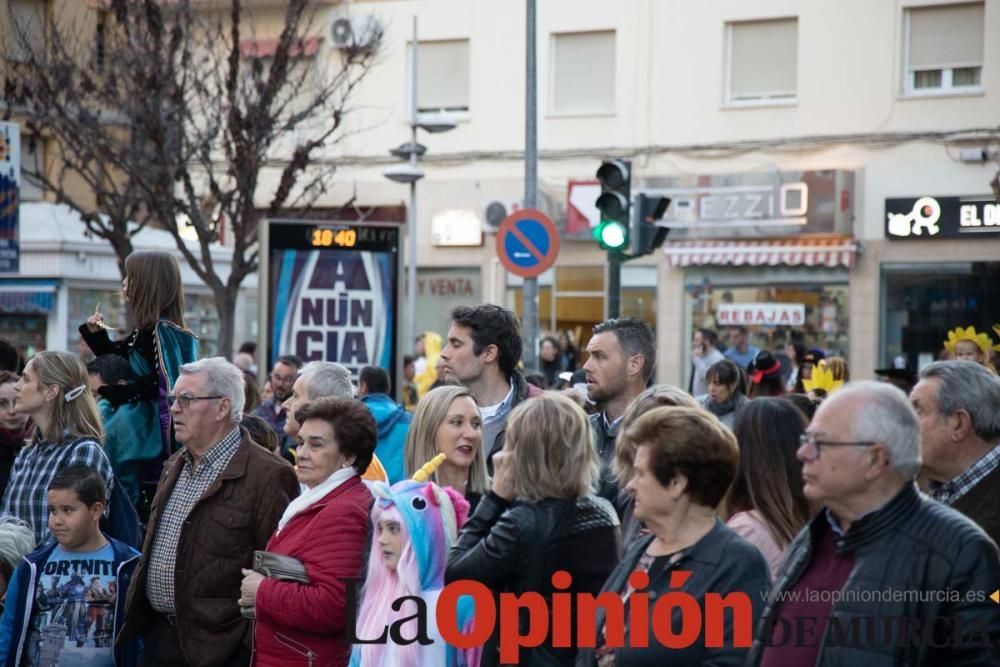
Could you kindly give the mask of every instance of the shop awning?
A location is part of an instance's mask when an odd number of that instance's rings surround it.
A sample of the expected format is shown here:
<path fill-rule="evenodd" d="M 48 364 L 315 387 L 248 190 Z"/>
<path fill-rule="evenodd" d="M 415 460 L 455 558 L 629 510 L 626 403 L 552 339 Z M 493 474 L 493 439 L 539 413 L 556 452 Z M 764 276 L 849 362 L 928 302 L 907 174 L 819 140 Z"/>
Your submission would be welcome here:
<path fill-rule="evenodd" d="M 35 281 L 18 281 L 7 283 L 0 281 L 0 313 L 10 314 L 15 313 L 24 314 L 47 313 L 52 311 L 56 286 L 55 281 L 39 280 Z"/>
<path fill-rule="evenodd" d="M 670 242 L 664 245 L 664 253 L 672 267 L 715 265 L 750 266 L 810 266 L 834 268 L 840 266 L 852 269 L 858 245 L 849 238 L 827 239 L 782 239 L 745 241 L 727 240 L 700 240 Z"/>

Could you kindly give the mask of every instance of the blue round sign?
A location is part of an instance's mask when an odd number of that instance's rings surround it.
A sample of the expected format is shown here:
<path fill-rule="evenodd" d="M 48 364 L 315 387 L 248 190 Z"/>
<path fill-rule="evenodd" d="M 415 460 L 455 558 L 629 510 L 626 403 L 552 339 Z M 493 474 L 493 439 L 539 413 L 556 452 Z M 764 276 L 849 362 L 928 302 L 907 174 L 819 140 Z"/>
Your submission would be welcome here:
<path fill-rule="evenodd" d="M 507 270 L 516 275 L 527 278 L 536 277 L 551 267 L 555 262 L 559 249 L 559 237 L 557 228 L 548 216 L 534 209 L 525 209 L 516 212 L 505 218 L 498 229 L 497 240 L 497 255 Z"/>

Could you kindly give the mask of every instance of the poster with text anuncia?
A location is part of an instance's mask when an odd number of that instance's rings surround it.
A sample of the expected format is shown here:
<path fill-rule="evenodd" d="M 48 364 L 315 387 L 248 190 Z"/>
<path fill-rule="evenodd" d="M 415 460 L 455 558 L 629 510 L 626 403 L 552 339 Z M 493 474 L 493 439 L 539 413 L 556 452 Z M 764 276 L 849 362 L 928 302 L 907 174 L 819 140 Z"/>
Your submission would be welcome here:
<path fill-rule="evenodd" d="M 395 340 L 398 316 L 396 312 L 396 258 L 393 253 L 352 250 L 333 250 L 275 249 L 271 255 L 272 363 L 282 354 L 295 354 L 305 361 L 332 361 L 344 364 L 356 379 L 363 366 L 375 366 L 387 369 L 393 376 Z"/>

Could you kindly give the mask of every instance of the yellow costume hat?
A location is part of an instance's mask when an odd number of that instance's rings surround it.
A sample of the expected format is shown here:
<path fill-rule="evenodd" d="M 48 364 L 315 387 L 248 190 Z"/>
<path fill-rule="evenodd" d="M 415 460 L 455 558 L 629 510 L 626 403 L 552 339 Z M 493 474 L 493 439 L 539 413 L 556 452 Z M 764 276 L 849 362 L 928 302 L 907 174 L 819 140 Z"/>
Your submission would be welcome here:
<path fill-rule="evenodd" d="M 980 349 L 984 353 L 993 348 L 994 342 L 986 332 L 978 333 L 973 325 L 965 328 L 958 327 L 948 332 L 948 338 L 944 343 L 944 347 L 951 355 L 955 355 L 955 348 L 957 343 L 963 341 L 970 341 L 975 343 Z"/>
<path fill-rule="evenodd" d="M 810 379 L 803 379 L 803 386 L 807 392 L 823 391 L 828 396 L 843 386 L 844 380 L 835 380 L 833 376 L 833 370 L 826 364 L 825 360 L 821 360 L 817 365 L 813 367 Z"/>

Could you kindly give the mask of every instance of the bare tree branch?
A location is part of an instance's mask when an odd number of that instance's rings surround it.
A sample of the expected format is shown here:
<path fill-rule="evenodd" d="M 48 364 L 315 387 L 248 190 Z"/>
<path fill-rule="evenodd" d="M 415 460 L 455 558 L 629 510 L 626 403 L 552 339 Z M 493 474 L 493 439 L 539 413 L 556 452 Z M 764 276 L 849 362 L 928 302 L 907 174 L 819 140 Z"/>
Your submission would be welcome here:
<path fill-rule="evenodd" d="M 338 140 L 351 97 L 375 61 L 381 36 L 379 31 L 364 45 L 341 50 L 329 64 L 318 52 L 318 37 L 313 27 L 315 4 L 309 0 L 288 0 L 280 33 L 273 39 L 258 39 L 253 9 L 243 0 L 194 7 L 191 0 L 112 0 L 104 17 L 96 51 L 90 37 L 69 21 L 50 20 L 45 26 L 45 40 L 32 40 L 28 26 L 14 26 L 12 48 L 3 48 L 6 98 L 27 110 L 32 135 L 51 137 L 58 146 L 62 165 L 50 173 L 30 174 L 80 214 L 88 230 L 112 244 L 123 268 L 134 234 L 150 223 L 171 233 L 181 254 L 217 298 L 220 316 L 220 352 L 232 352 L 235 303 L 242 280 L 258 269 L 257 228 L 261 216 L 296 206 L 308 207 L 327 191 L 334 170 L 329 163 L 329 150 Z M 78 178 L 92 194 L 94 201 L 78 201 L 67 185 Z M 217 265 L 218 244 L 224 233 L 229 257 L 228 277 Z"/>

